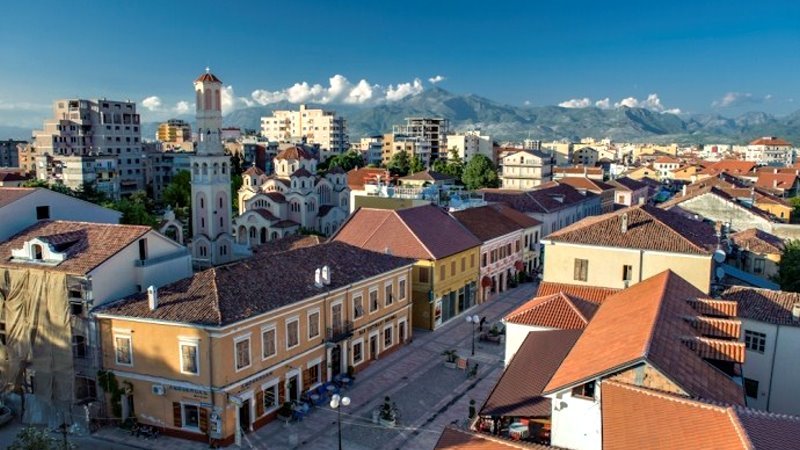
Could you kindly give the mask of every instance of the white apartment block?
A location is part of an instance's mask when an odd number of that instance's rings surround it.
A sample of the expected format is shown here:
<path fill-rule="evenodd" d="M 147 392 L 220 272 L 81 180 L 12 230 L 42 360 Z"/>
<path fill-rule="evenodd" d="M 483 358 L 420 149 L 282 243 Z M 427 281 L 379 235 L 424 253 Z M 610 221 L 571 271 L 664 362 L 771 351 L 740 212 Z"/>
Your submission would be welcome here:
<path fill-rule="evenodd" d="M 94 186 L 96 190 L 104 194 L 111 199 L 119 199 L 121 192 L 120 173 L 116 158 L 112 156 L 56 156 L 45 155 L 36 157 L 36 179 L 52 184 L 61 184 L 73 190 L 81 189 L 85 184 Z"/>
<path fill-rule="evenodd" d="M 447 141 L 448 157 L 450 156 L 449 151 L 454 149 L 463 161 L 467 161 L 476 155 L 480 154 L 492 159 L 493 155 L 493 142 L 490 136 L 482 135 L 478 129 L 461 133 L 447 135 Z"/>
<path fill-rule="evenodd" d="M 435 160 L 441 157 L 447 158 L 447 136 L 449 133 L 450 124 L 448 119 L 442 118 L 411 117 L 406 119 L 406 125 L 395 125 L 393 128 L 393 134 L 399 134 L 418 138 L 420 140 L 426 141 L 430 144 L 431 154 L 431 161 Z"/>
<path fill-rule="evenodd" d="M 554 159 L 551 155 L 538 151 L 522 150 L 508 154 L 502 158 L 501 185 L 502 189 L 517 189 L 521 190 L 532 189 L 542 184 L 552 180 L 552 176 Z"/>
<path fill-rule="evenodd" d="M 358 151 L 361 153 L 366 165 L 378 165 L 382 164 L 383 144 L 384 137 L 380 135 L 362 138 L 361 139 L 358 145 Z"/>
<path fill-rule="evenodd" d="M 297 111 L 283 110 L 274 111 L 272 116 L 261 118 L 261 127 L 262 135 L 272 140 L 276 140 L 280 142 L 318 144 L 320 148 L 320 160 L 324 161 L 331 156 L 344 152 L 348 147 L 348 138 L 345 119 L 334 112 L 320 109 L 309 109 L 302 103 Z"/>
<path fill-rule="evenodd" d="M 62 99 L 54 102 L 52 119 L 44 120 L 43 130 L 35 130 L 33 134 L 34 140 L 33 145 L 38 155 L 67 156 L 98 156 L 115 157 L 119 174 L 120 194 L 124 195 L 145 189 L 145 175 L 142 163 L 142 153 L 140 117 L 136 110 L 135 102 L 100 99 L 93 100 L 83 99 Z"/>
<path fill-rule="evenodd" d="M 772 136 L 765 136 L 751 142 L 747 147 L 745 159 L 762 165 L 783 166 L 788 166 L 794 163 L 796 150 L 790 143 L 782 139 Z"/>

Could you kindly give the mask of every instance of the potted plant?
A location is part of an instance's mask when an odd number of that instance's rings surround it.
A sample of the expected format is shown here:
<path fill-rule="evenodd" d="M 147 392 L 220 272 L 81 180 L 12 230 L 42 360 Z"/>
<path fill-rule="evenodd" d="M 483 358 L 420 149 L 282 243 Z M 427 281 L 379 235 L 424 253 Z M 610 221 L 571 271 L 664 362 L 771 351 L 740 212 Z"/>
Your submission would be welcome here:
<path fill-rule="evenodd" d="M 442 355 L 445 356 L 445 367 L 453 369 L 457 368 L 456 367 L 456 362 L 458 359 L 458 355 L 455 349 L 451 349 L 442 352 Z"/>
<path fill-rule="evenodd" d="M 279 419 L 280 419 L 287 423 L 291 420 L 293 415 L 292 404 L 291 402 L 284 402 L 279 410 L 277 414 Z"/>
<path fill-rule="evenodd" d="M 392 427 L 396 426 L 397 416 L 397 410 L 396 406 L 391 401 L 389 396 L 386 396 L 382 405 L 379 410 L 379 421 L 381 425 L 388 427 Z"/>

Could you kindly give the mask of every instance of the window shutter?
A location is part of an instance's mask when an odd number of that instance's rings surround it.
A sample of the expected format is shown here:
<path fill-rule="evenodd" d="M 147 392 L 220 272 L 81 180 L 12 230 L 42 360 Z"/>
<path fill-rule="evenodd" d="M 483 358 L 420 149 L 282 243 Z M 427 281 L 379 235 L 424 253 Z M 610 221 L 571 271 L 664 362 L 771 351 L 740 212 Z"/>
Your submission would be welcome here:
<path fill-rule="evenodd" d="M 256 416 L 259 417 L 263 415 L 264 413 L 264 391 L 260 390 L 256 393 L 255 397 L 256 405 Z"/>
<path fill-rule="evenodd" d="M 182 428 L 182 415 L 181 404 L 177 402 L 173 402 L 173 416 L 174 426 L 178 428 Z"/>
<path fill-rule="evenodd" d="M 199 427 L 201 432 L 206 433 L 208 432 L 209 419 L 208 410 L 205 408 L 199 408 Z"/>
<path fill-rule="evenodd" d="M 285 381 L 280 381 L 278 385 L 278 391 L 279 405 L 284 405 L 282 404 L 286 402 L 285 385 Z"/>
<path fill-rule="evenodd" d="M 311 374 L 310 369 L 306 369 L 302 371 L 303 387 L 306 388 L 310 386 L 311 384 Z"/>

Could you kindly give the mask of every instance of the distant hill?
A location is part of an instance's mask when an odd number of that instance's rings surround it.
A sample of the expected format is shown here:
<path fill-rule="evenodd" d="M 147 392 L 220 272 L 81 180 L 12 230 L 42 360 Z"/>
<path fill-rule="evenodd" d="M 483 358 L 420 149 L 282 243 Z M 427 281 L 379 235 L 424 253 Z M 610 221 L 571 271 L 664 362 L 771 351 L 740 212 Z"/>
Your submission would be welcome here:
<path fill-rule="evenodd" d="M 687 143 L 745 143 L 763 135 L 776 135 L 800 145 L 800 111 L 784 117 L 777 117 L 761 112 L 746 113 L 734 118 L 728 118 L 718 115 L 699 115 L 687 117 L 655 112 L 645 109 L 624 107 L 605 110 L 593 107 L 578 109 L 553 106 L 519 107 L 501 104 L 476 95 L 457 95 L 440 88 L 435 87 L 396 102 L 369 107 L 359 107 L 348 105 L 310 105 L 330 109 L 334 109 L 348 120 L 349 134 L 352 139 L 391 131 L 392 125 L 404 123 L 404 117 L 424 115 L 449 118 L 455 130 L 479 128 L 497 140 L 519 140 L 529 137 L 543 140 L 564 139 L 577 140 L 584 137 L 609 138 L 620 141 L 676 142 Z M 261 118 L 278 109 L 294 109 L 297 105 L 285 102 L 264 106 L 245 108 L 231 112 L 224 118 L 225 124 L 259 130 Z"/>
<path fill-rule="evenodd" d="M 25 128 L 21 127 L 9 126 L 0 125 L 0 140 L 6 140 L 10 139 L 15 140 L 30 140 L 32 135 L 32 129 Z"/>

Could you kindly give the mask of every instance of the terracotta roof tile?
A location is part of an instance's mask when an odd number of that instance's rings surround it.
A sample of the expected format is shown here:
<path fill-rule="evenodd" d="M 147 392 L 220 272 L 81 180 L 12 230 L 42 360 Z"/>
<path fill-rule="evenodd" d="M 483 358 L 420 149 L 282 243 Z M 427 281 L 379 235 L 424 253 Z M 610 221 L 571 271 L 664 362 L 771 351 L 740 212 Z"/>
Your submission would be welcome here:
<path fill-rule="evenodd" d="M 267 242 L 263 244 L 256 246 L 252 249 L 254 255 L 273 255 L 301 248 L 309 247 L 321 244 L 324 242 L 324 238 L 314 235 L 304 236 L 306 235 L 294 235 Z"/>
<path fill-rule="evenodd" d="M 772 253 L 781 254 L 785 246 L 783 240 L 776 236 L 759 229 L 752 228 L 729 235 L 730 240 L 741 249 L 757 253 Z"/>
<path fill-rule="evenodd" d="M 550 449 L 550 447 L 517 441 L 512 441 L 496 438 L 498 437 L 457 429 L 449 426 L 444 428 L 434 450 L 507 450 L 530 449 L 534 450 L 541 449 Z"/>
<path fill-rule="evenodd" d="M 233 323 L 328 292 L 413 264 L 413 260 L 364 250 L 342 243 L 334 242 L 272 253 L 268 250 L 258 251 L 249 259 L 201 271 L 188 278 L 158 289 L 159 305 L 154 311 L 148 308 L 147 294 L 139 294 L 98 308 L 96 312 L 114 316 L 148 318 L 173 322 L 215 326 L 221 326 Z M 331 271 L 331 283 L 320 288 L 314 286 L 314 271 L 323 264 L 329 266 Z"/>
<path fill-rule="evenodd" d="M 613 186 L 622 190 L 634 191 L 647 188 L 647 185 L 643 183 L 628 177 L 621 177 L 614 180 L 611 180 L 607 183 Z"/>
<path fill-rule="evenodd" d="M 574 174 L 582 174 L 584 173 L 594 175 L 602 175 L 604 170 L 600 167 L 592 167 L 581 165 L 574 165 L 576 166 L 556 167 L 553 168 L 553 173 Z"/>
<path fill-rule="evenodd" d="M 742 388 L 726 375 L 705 361 L 682 342 L 683 338 L 698 336 L 698 332 L 684 318 L 698 315 L 696 311 L 688 304 L 687 300 L 703 296 L 702 292 L 680 277 L 668 270 L 607 298 L 601 305 L 579 339 L 546 387 L 544 392 L 552 393 L 623 368 L 646 362 L 664 374 L 691 396 L 734 404 L 743 404 L 744 398 Z"/>
<path fill-rule="evenodd" d="M 657 158 L 656 158 L 654 162 L 656 163 L 671 164 L 676 164 L 680 163 L 680 160 L 678 159 L 667 156 L 661 156 Z"/>
<path fill-rule="evenodd" d="M 567 184 L 579 190 L 586 190 L 593 193 L 598 194 L 608 190 L 612 190 L 615 188 L 611 185 L 598 180 L 594 180 L 584 177 L 566 177 L 557 181 L 558 184 Z"/>
<path fill-rule="evenodd" d="M 480 206 L 452 212 L 451 215 L 471 233 L 484 242 L 503 236 L 521 231 L 522 227 L 510 220 L 505 216 L 490 206 Z"/>
<path fill-rule="evenodd" d="M 153 229 L 143 226 L 64 221 L 40 221 L 0 244 L 0 266 L 11 267 L 43 267 L 39 264 L 11 259 L 11 249 L 21 249 L 25 242 L 38 238 L 55 246 L 64 248 L 55 250 L 67 253 L 67 259 L 54 266 L 46 266 L 48 270 L 84 275 L 88 273 Z"/>
<path fill-rule="evenodd" d="M 678 214 L 647 205 L 638 205 L 602 215 L 589 217 L 548 235 L 546 239 L 556 242 L 565 242 L 579 244 L 626 248 L 632 248 L 681 253 L 708 255 L 716 248 L 717 242 L 713 227 L 705 223 L 688 219 Z M 623 232 L 621 227 L 623 216 L 627 216 L 627 231 Z"/>
<path fill-rule="evenodd" d="M 767 189 L 791 189 L 796 184 L 798 176 L 794 173 L 780 173 L 760 172 L 756 181 L 756 186 L 758 186 Z"/>
<path fill-rule="evenodd" d="M 571 349 L 581 334 L 581 330 L 552 330 L 548 331 L 533 331 L 528 334 L 488 397 L 480 411 L 480 416 L 540 417 L 551 415 L 551 402 L 549 398 L 542 396 L 543 389 Z"/>
<path fill-rule="evenodd" d="M 426 170 L 418 172 L 400 178 L 401 182 L 406 180 L 413 181 L 415 180 L 420 181 L 453 181 L 456 179 L 454 177 L 441 173 L 429 170 Z"/>
<path fill-rule="evenodd" d="M 221 83 L 221 80 L 218 78 L 213 74 L 209 72 L 207 72 L 202 74 L 194 81 L 199 82 L 217 82 Z"/>
<path fill-rule="evenodd" d="M 276 157 L 276 159 L 292 159 L 296 160 L 305 159 L 315 159 L 313 154 L 306 150 L 301 147 L 296 146 L 292 146 L 281 151 Z"/>
<path fill-rule="evenodd" d="M 500 203 L 494 203 L 489 205 L 491 207 L 521 227 L 525 229 L 541 225 L 542 222 L 520 212 L 508 205 Z"/>
<path fill-rule="evenodd" d="M 707 166 L 699 173 L 704 174 L 710 174 L 715 175 L 721 173 L 746 174 L 751 172 L 756 168 L 756 163 L 751 161 L 733 160 L 725 159 L 727 160 L 721 160 Z"/>
<path fill-rule="evenodd" d="M 539 285 L 536 295 L 536 297 L 542 297 L 562 292 L 574 297 L 578 297 L 593 303 L 602 303 L 608 297 L 620 291 L 620 289 L 606 288 L 582 285 L 576 285 L 543 281 Z"/>
<path fill-rule="evenodd" d="M 5 187 L 0 187 L 0 208 L 1 208 L 22 198 L 36 191 L 36 188 L 27 188 Z"/>
<path fill-rule="evenodd" d="M 510 323 L 554 328 L 559 329 L 584 329 L 598 308 L 598 304 L 561 292 L 548 296 L 536 297 L 522 305 L 507 315 L 504 320 Z"/>
<path fill-rule="evenodd" d="M 260 176 L 265 174 L 265 172 L 261 169 L 253 165 L 243 172 L 243 174 L 251 176 Z"/>
<path fill-rule="evenodd" d="M 353 190 L 364 190 L 364 183 L 375 181 L 378 176 L 382 181 L 387 182 L 391 179 L 391 175 L 386 169 L 374 168 L 368 168 L 363 168 L 351 169 L 347 174 L 347 182 L 349 187 Z"/>
<path fill-rule="evenodd" d="M 792 313 L 793 305 L 800 303 L 800 293 L 737 286 L 733 286 L 728 288 L 720 294 L 721 298 L 737 302 L 738 306 L 738 317 L 755 320 L 778 325 L 800 326 L 800 321 L 793 320 Z"/>
<path fill-rule="evenodd" d="M 763 137 L 750 142 L 749 146 L 750 145 L 756 145 L 777 146 L 791 146 L 790 143 L 782 139 L 775 137 Z"/>
<path fill-rule="evenodd" d="M 574 205 L 594 196 L 594 194 L 590 193 L 583 194 L 571 186 L 563 184 L 527 191 L 512 190 L 500 189 L 482 189 L 485 200 L 491 202 L 503 202 L 522 212 L 529 213 L 545 213 L 554 212 Z"/>
<path fill-rule="evenodd" d="M 800 417 L 781 414 L 777 414 L 746 408 L 736 407 L 735 412 L 738 419 L 755 449 L 786 449 L 797 446 L 797 437 L 800 433 Z"/>

